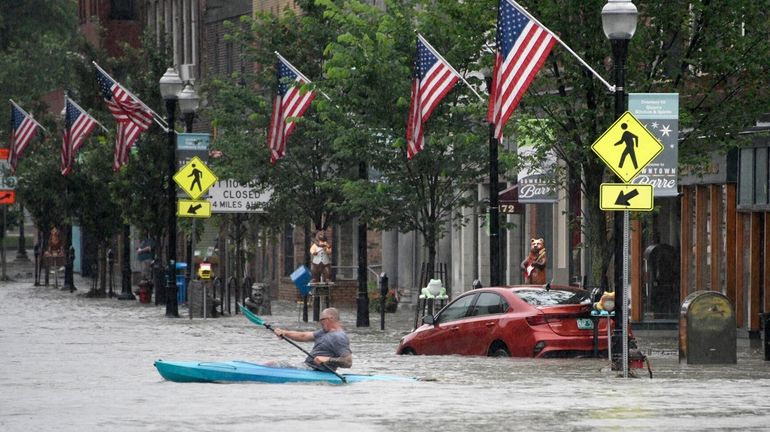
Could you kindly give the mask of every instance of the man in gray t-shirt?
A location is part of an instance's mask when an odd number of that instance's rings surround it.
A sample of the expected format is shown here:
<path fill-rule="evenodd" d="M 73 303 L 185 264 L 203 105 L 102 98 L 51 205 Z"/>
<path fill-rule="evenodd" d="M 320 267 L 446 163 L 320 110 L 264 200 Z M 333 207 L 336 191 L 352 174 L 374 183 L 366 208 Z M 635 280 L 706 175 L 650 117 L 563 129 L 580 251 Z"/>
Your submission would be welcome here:
<path fill-rule="evenodd" d="M 350 349 L 349 340 L 340 321 L 339 311 L 335 308 L 327 308 L 322 311 L 319 319 L 322 329 L 312 332 L 303 332 L 286 330 L 278 328 L 273 330 L 278 337 L 288 338 L 295 341 L 307 342 L 314 341 L 314 345 L 305 362 L 309 367 L 318 370 L 327 370 L 323 365 L 334 371 L 339 367 L 348 368 L 352 367 L 352 353 Z"/>

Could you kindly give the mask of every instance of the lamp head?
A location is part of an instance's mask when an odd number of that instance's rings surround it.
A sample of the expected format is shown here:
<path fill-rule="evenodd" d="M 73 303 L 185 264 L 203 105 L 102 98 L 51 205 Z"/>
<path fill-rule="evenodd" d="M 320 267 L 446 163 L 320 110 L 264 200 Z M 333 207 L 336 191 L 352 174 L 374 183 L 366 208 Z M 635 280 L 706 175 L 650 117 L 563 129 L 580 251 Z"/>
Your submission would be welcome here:
<path fill-rule="evenodd" d="M 177 98 L 179 93 L 183 87 L 183 83 L 175 69 L 173 67 L 169 67 L 159 81 L 160 92 L 164 100 L 173 100 Z"/>
<path fill-rule="evenodd" d="M 608 0 L 601 12 L 603 29 L 606 36 L 609 40 L 624 39 L 631 39 L 635 32 L 637 24 L 638 12 L 636 7 L 631 0 Z"/>
<path fill-rule="evenodd" d="M 192 85 L 187 84 L 181 92 L 177 96 L 180 109 L 183 114 L 194 114 L 198 110 L 199 106 L 200 99 L 194 89 Z"/>

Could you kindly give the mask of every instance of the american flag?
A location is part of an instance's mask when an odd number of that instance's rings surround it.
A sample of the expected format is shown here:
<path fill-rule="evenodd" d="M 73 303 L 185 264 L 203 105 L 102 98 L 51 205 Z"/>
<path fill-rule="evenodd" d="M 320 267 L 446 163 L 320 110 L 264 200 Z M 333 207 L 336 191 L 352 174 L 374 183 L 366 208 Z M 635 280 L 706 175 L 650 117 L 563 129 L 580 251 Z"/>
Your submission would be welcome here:
<path fill-rule="evenodd" d="M 11 133 L 10 140 L 9 163 L 12 173 L 15 173 L 18 162 L 28 145 L 30 141 L 37 133 L 37 128 L 41 125 L 11 100 Z"/>
<path fill-rule="evenodd" d="M 127 92 L 122 86 L 115 82 L 101 70 L 97 69 L 97 80 L 106 103 L 117 124 L 116 141 L 114 152 L 113 170 L 117 171 L 128 162 L 130 150 L 139 135 L 149 127 L 153 119 L 152 112 L 142 103 Z"/>
<path fill-rule="evenodd" d="M 513 0 L 500 0 L 498 15 L 497 47 L 492 86 L 490 90 L 490 103 L 486 119 L 495 125 L 495 138 L 501 139 L 504 126 L 547 57 L 556 42 L 556 38 L 546 29 L 532 19 Z"/>
<path fill-rule="evenodd" d="M 72 170 L 73 160 L 76 153 L 82 146 L 85 140 L 97 124 L 95 120 L 83 110 L 73 101 L 65 96 L 65 127 L 63 133 L 63 142 L 61 154 L 61 173 L 65 176 L 69 174 Z"/>
<path fill-rule="evenodd" d="M 293 81 L 304 85 L 311 82 L 282 57 L 278 55 L 277 69 L 278 85 L 275 96 L 268 135 L 268 142 L 271 153 L 271 163 L 273 164 L 285 154 L 286 142 L 294 128 L 295 122 L 285 122 L 288 117 L 301 117 L 310 105 L 316 94 L 314 90 L 302 94 L 299 86 L 292 85 Z"/>
<path fill-rule="evenodd" d="M 414 77 L 411 89 L 411 100 L 407 128 L 407 155 L 410 160 L 423 149 L 424 137 L 423 127 L 433 111 L 443 98 L 453 87 L 460 77 L 442 56 L 438 54 L 422 36 L 418 34 L 416 56 L 414 67 Z"/>

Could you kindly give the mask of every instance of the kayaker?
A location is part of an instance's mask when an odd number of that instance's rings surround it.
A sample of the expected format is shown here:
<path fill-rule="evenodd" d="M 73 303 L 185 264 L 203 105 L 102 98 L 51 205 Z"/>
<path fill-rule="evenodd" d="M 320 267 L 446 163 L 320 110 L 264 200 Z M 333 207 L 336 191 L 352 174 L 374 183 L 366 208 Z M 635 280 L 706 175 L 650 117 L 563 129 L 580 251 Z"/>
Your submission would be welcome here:
<path fill-rule="evenodd" d="M 327 308 L 321 312 L 319 322 L 322 328 L 314 332 L 306 332 L 286 330 L 279 328 L 273 329 L 277 336 L 300 342 L 314 342 L 314 345 L 304 364 L 313 369 L 326 371 L 322 364 L 333 370 L 339 367 L 350 368 L 353 360 L 348 337 L 340 321 L 339 311 L 335 308 Z"/>

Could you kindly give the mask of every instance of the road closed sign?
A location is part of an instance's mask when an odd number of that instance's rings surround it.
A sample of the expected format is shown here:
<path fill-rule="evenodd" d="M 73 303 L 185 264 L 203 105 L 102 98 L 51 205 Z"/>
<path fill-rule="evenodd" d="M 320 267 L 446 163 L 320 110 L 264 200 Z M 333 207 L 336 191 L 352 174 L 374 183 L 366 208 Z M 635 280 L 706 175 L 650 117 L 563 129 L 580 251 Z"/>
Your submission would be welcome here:
<path fill-rule="evenodd" d="M 256 182 L 245 185 L 241 184 L 234 180 L 229 179 L 219 181 L 212 186 L 208 191 L 208 196 L 207 200 L 211 203 L 212 213 L 264 213 L 266 204 L 268 203 L 272 195 L 272 189 L 265 190 L 257 185 Z"/>

